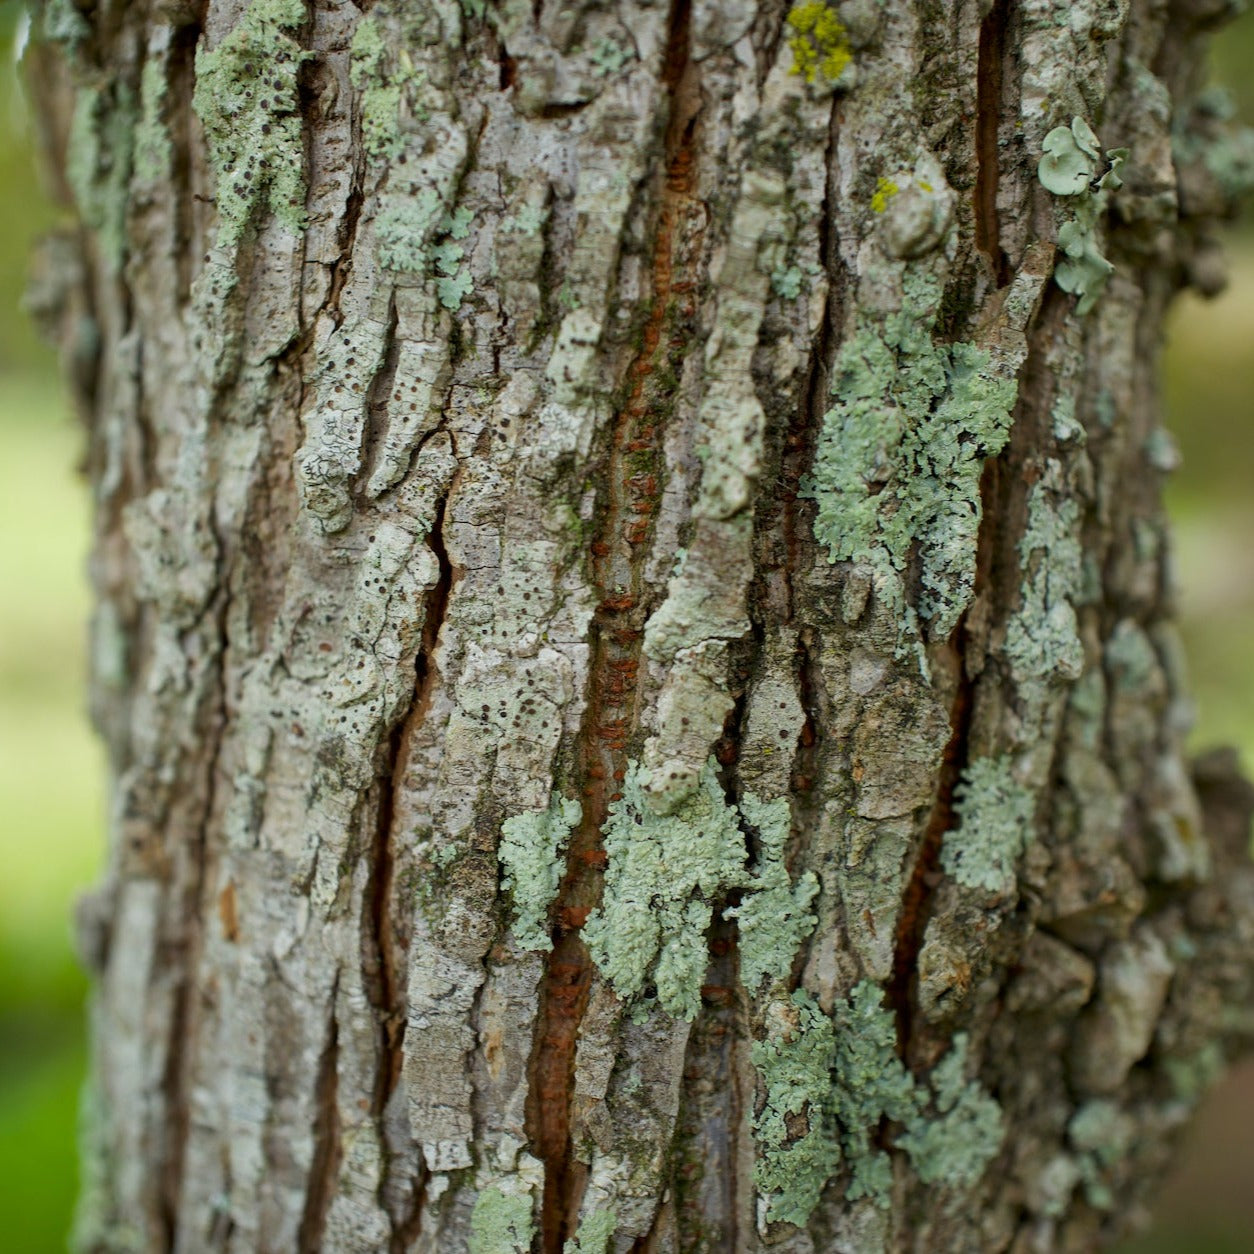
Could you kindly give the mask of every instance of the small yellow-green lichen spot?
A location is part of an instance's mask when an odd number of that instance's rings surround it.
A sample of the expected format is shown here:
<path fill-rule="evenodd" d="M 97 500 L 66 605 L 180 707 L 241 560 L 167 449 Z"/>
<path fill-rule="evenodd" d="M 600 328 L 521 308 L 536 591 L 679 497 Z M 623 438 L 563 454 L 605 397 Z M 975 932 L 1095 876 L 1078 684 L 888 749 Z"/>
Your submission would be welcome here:
<path fill-rule="evenodd" d="M 876 189 L 872 196 L 871 207 L 875 213 L 880 214 L 885 212 L 889 203 L 898 193 L 900 189 L 897 183 L 890 178 L 880 177 L 877 183 Z"/>
<path fill-rule="evenodd" d="M 812 84 L 820 73 L 829 82 L 835 82 L 852 62 L 852 51 L 846 30 L 835 9 L 820 0 L 805 0 L 790 11 L 787 22 L 792 31 L 788 41 L 793 57 L 793 72 Z"/>

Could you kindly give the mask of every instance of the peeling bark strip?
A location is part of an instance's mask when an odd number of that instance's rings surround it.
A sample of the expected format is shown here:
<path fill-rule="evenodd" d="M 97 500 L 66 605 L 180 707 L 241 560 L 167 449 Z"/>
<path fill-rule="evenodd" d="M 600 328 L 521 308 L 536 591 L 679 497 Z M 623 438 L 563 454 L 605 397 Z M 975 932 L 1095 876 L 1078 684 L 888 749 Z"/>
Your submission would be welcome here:
<path fill-rule="evenodd" d="M 1212 232 L 1247 177 L 1215 112 L 1193 107 L 1211 6 L 1101 3 L 628 3 L 581 9 L 444 0 L 216 0 L 185 7 L 46 0 L 28 66 L 54 170 L 82 226 L 52 243 L 35 305 L 61 343 L 86 423 L 95 515 L 92 705 L 113 775 L 108 873 L 80 910 L 83 951 L 95 968 L 93 1086 L 76 1241 L 81 1250 L 429 1252 L 1091 1250 L 1139 1223 L 1178 1129 L 1224 1062 L 1251 1037 L 1254 883 L 1245 854 L 1250 792 L 1221 757 L 1190 775 L 1160 493 L 1166 446 L 1149 371 L 1168 301 L 1182 282 L 1214 287 Z"/>

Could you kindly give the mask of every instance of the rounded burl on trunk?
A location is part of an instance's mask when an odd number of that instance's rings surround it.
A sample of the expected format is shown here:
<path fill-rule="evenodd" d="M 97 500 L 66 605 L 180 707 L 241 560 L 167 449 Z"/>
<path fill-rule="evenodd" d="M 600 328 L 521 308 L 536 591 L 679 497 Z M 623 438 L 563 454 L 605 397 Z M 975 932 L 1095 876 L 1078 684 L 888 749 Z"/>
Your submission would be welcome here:
<path fill-rule="evenodd" d="M 1249 793 L 1226 758 L 1189 768 L 1181 748 L 1188 718 L 1159 489 L 1172 456 L 1151 369 L 1167 304 L 1182 284 L 1216 285 L 1214 228 L 1251 176 L 1250 143 L 1199 88 L 1202 42 L 1230 4 L 1099 0 L 517 3 L 513 0 L 45 0 L 28 64 L 53 170 L 79 223 L 50 242 L 36 308 L 63 346 L 86 425 L 95 516 L 92 702 L 113 777 L 107 873 L 79 910 L 84 955 L 97 972 L 78 1246 L 85 1251 L 790 1251 L 1089 1251 L 1135 1224 L 1198 1095 L 1254 1029 L 1254 879 L 1246 858 Z"/>

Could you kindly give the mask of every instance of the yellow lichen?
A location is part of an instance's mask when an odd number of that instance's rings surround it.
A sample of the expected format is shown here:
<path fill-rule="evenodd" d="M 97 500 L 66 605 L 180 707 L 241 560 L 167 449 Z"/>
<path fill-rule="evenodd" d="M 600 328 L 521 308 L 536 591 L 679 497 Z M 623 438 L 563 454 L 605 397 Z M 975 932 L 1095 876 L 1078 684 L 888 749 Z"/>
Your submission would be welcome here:
<path fill-rule="evenodd" d="M 846 30 L 835 10 L 821 0 L 804 0 L 790 11 L 786 20 L 793 32 L 788 41 L 794 62 L 792 72 L 803 77 L 809 83 L 813 83 L 819 71 L 828 82 L 835 82 L 852 62 L 852 52 Z"/>
<path fill-rule="evenodd" d="M 871 199 L 871 206 L 874 212 L 880 214 L 884 213 L 890 200 L 897 195 L 900 189 L 897 183 L 891 179 L 884 177 L 879 177 L 876 189 Z"/>

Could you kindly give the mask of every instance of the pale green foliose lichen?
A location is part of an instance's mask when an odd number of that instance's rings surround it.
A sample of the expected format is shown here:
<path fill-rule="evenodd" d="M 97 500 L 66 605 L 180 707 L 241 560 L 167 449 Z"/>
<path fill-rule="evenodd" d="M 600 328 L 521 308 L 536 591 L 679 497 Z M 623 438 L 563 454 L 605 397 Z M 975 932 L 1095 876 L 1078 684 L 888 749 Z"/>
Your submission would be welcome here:
<path fill-rule="evenodd" d="M 50 41 L 65 43 L 73 52 L 91 33 L 91 26 L 72 0 L 47 0 L 42 12 L 42 24 L 44 37 Z"/>
<path fill-rule="evenodd" d="M 765 1038 L 752 1044 L 751 1060 L 761 1079 L 765 1102 L 752 1121 L 759 1153 L 755 1165 L 755 1183 L 766 1204 L 766 1221 L 804 1225 L 817 1204 L 824 1187 L 840 1165 L 840 1151 L 828 1106 L 832 1083 L 831 1068 L 835 1044 L 832 1022 L 809 994 L 799 989 L 787 1000 L 774 1001 L 767 1012 Z M 809 1128 L 797 1137 L 794 1120 L 804 1115 Z"/>
<path fill-rule="evenodd" d="M 1055 127 L 1043 140 L 1043 155 L 1038 165 L 1038 177 L 1048 191 L 1068 199 L 1075 215 L 1058 228 L 1058 245 L 1064 256 L 1056 264 L 1054 279 L 1064 291 L 1078 296 L 1077 313 L 1084 316 L 1095 305 L 1114 266 L 1101 254 L 1096 237 L 1097 226 L 1106 209 L 1110 195 L 1123 184 L 1119 173 L 1128 155 L 1126 149 L 1109 149 L 1103 164 L 1098 139 L 1084 119 L 1075 116 L 1070 127 Z M 1097 170 L 1106 164 L 1100 177 Z"/>
<path fill-rule="evenodd" d="M 616 1226 L 616 1213 L 612 1210 L 595 1210 L 581 1221 L 574 1238 L 564 1243 L 564 1254 L 606 1254 Z"/>
<path fill-rule="evenodd" d="M 594 961 L 624 1001 L 640 1003 L 650 982 L 656 986 L 657 1001 L 672 1015 L 690 1020 L 696 1016 L 708 958 L 705 938 L 716 898 L 744 878 L 746 851 L 735 808 L 727 804 L 711 758 L 703 769 L 696 790 L 672 814 L 656 815 L 647 792 L 651 772 L 633 761 L 628 765 L 619 799 L 611 804 L 603 832 L 607 863 L 603 903 L 590 914 L 582 934 Z"/>
<path fill-rule="evenodd" d="M 954 1036 L 951 1049 L 935 1068 L 929 1080 L 936 1114 L 932 1117 L 916 1116 L 896 1143 L 909 1154 L 914 1169 L 922 1181 L 959 1192 L 974 1187 L 1000 1149 L 1006 1132 L 1001 1107 L 975 1082 L 965 1078 L 968 1038 L 964 1032 Z"/>
<path fill-rule="evenodd" d="M 854 987 L 846 1004 L 837 1009 L 832 1081 L 832 1103 L 851 1180 L 846 1195 L 851 1201 L 866 1196 L 885 1206 L 893 1184 L 890 1156 L 875 1144 L 882 1119 L 909 1125 L 918 1117 L 920 1104 L 914 1081 L 897 1054 L 897 1030 L 893 1014 L 884 1007 L 882 989 L 866 979 Z"/>
<path fill-rule="evenodd" d="M 772 290 L 782 298 L 788 300 L 796 299 L 800 295 L 803 284 L 803 275 L 801 269 L 795 265 L 786 268 L 781 265 L 773 270 L 771 277 Z"/>
<path fill-rule="evenodd" d="M 419 82 L 422 76 L 413 66 L 407 51 L 402 48 L 396 54 L 394 68 L 388 68 L 390 53 L 388 42 L 379 21 L 367 16 L 358 23 L 351 46 L 350 82 L 360 93 L 360 111 L 363 147 L 370 156 L 387 161 L 396 160 L 404 150 L 407 140 L 401 124 L 401 110 L 409 85 Z"/>
<path fill-rule="evenodd" d="M 626 64 L 635 59 L 632 50 L 607 37 L 598 40 L 591 50 L 589 57 L 592 67 L 592 72 L 595 77 L 605 77 L 618 73 Z"/>
<path fill-rule="evenodd" d="M 933 1071 L 930 1094 L 907 1070 L 896 1052 L 896 1026 L 893 1014 L 883 1005 L 882 989 L 866 980 L 854 987 L 847 1004 L 836 1013 L 836 1044 L 833 1067 L 833 1109 L 841 1130 L 841 1143 L 852 1180 L 846 1195 L 850 1200 L 865 1196 L 886 1208 L 891 1194 L 892 1170 L 889 1154 L 873 1145 L 883 1118 L 905 1125 L 896 1145 L 906 1151 L 920 1180 L 959 1192 L 974 1186 L 1000 1148 L 1005 1131 L 999 1106 L 975 1081 L 966 1081 L 967 1038 L 964 1033 L 955 1036 L 952 1049 Z"/>
<path fill-rule="evenodd" d="M 204 127 L 215 180 L 219 247 L 232 247 L 259 209 L 266 209 L 293 233 L 303 232 L 306 224 L 303 139 L 298 84 L 299 65 L 310 56 L 289 33 L 303 25 L 307 16 L 304 0 L 253 0 L 239 22 L 214 50 L 198 50 L 193 106 Z"/>
<path fill-rule="evenodd" d="M 1076 1111 L 1068 1125 L 1068 1136 L 1072 1146 L 1077 1151 L 1076 1162 L 1087 1200 L 1096 1210 L 1111 1210 L 1114 1206 L 1114 1194 L 1104 1178 L 1111 1167 L 1127 1154 L 1136 1136 L 1136 1125 L 1132 1118 L 1116 1104 L 1107 1100 L 1097 1099 L 1086 1103 Z"/>
<path fill-rule="evenodd" d="M 445 308 L 456 310 L 474 283 L 461 264 L 465 253 L 459 242 L 468 236 L 472 214 L 464 207 L 447 214 L 435 191 L 427 188 L 408 200 L 392 201 L 381 210 L 376 221 L 379 261 L 394 271 L 420 274 L 433 272 L 438 299 Z"/>
<path fill-rule="evenodd" d="M 547 911 L 557 892 L 562 872 L 561 853 L 582 812 L 579 801 L 565 799 L 555 793 L 548 808 L 514 816 L 503 822 L 497 856 L 503 868 L 502 887 L 511 894 L 514 914 L 514 934 L 522 949 L 545 950 L 551 947 L 547 923 Z"/>
<path fill-rule="evenodd" d="M 136 177 L 142 181 L 155 183 L 162 179 L 170 169 L 171 147 L 169 134 L 162 115 L 167 93 L 167 80 L 164 66 L 158 58 L 150 57 L 144 64 L 141 76 L 140 99 L 140 115 L 134 138 L 134 165 Z"/>
<path fill-rule="evenodd" d="M 479 1194 L 471 1215 L 471 1228 L 468 1246 L 469 1254 L 529 1254 L 533 1229 L 531 1199 L 525 1195 L 509 1195 L 493 1187 L 482 1190 Z"/>
<path fill-rule="evenodd" d="M 813 530 L 832 561 L 847 560 L 868 565 L 875 589 L 902 625 L 902 645 L 917 633 L 919 617 L 927 621 L 932 638 L 946 639 L 972 598 L 981 507 L 979 482 L 985 460 L 1000 453 L 1008 437 L 1018 385 L 996 373 L 989 354 L 969 343 L 946 344 L 932 339 L 942 292 L 932 278 L 907 269 L 902 310 L 882 318 L 866 317 L 841 349 L 832 383 L 836 404 L 825 414 L 812 473 L 803 491 L 818 504 Z M 923 589 L 917 608 L 906 604 L 904 574 L 916 550 L 920 559 Z"/>
<path fill-rule="evenodd" d="M 1008 756 L 981 757 L 968 764 L 955 791 L 959 826 L 945 837 L 940 856 L 942 869 L 965 886 L 1002 894 L 1009 892 L 1015 881 L 1015 864 L 1030 842 L 1036 801 L 1031 791 L 1016 781 Z"/>
<path fill-rule="evenodd" d="M 759 853 L 740 904 L 725 911 L 725 917 L 739 920 L 740 981 L 751 996 L 757 992 L 765 978 L 775 983 L 788 979 L 796 953 L 817 922 L 809 907 L 819 889 L 815 873 L 807 871 L 794 886 L 784 861 L 791 826 L 789 802 L 782 797 L 766 803 L 752 794 L 746 794 L 739 804 L 741 814 L 759 833 Z"/>
<path fill-rule="evenodd" d="M 67 178 L 83 223 L 94 231 L 103 257 L 112 272 L 120 270 L 126 254 L 126 223 L 137 109 L 132 91 L 120 81 L 108 87 L 83 86 L 76 93 L 67 142 L 65 165 Z"/>
<path fill-rule="evenodd" d="M 1076 680 L 1083 672 L 1084 656 L 1073 602 L 1080 596 L 1083 583 L 1083 555 L 1077 533 L 1078 508 L 1074 500 L 1065 497 L 1055 501 L 1053 492 L 1042 482 L 1034 485 L 1028 499 L 1028 523 L 1018 548 L 1025 575 L 1021 587 L 1021 607 L 1007 625 L 1005 648 L 1020 694 L 1029 708 L 1038 709 L 1048 699 L 1052 685 L 1059 679 Z"/>
<path fill-rule="evenodd" d="M 759 1153 L 754 1178 L 766 1204 L 766 1221 L 804 1224 L 841 1162 L 850 1177 L 845 1196 L 850 1202 L 867 1197 L 882 1209 L 889 1206 L 893 1181 L 892 1158 L 880 1144 L 884 1121 L 903 1125 L 895 1146 L 907 1154 L 919 1179 L 956 1195 L 972 1189 L 1004 1143 L 1004 1119 L 999 1106 L 977 1081 L 966 1079 L 968 1040 L 965 1034 L 955 1035 L 952 1048 L 934 1068 L 927 1086 L 917 1081 L 898 1056 L 896 1018 L 884 1004 L 882 988 L 863 979 L 829 1018 L 803 989 L 767 1005 L 765 1037 L 752 1045 L 751 1056 L 766 1096 L 753 1124 Z M 797 1116 L 805 1115 L 804 1131 L 799 1135 Z"/>
<path fill-rule="evenodd" d="M 1237 105 L 1230 92 L 1220 86 L 1210 86 L 1199 95 L 1192 110 L 1180 110 L 1173 138 L 1173 152 L 1178 170 L 1199 161 L 1215 181 L 1226 200 L 1233 206 L 1254 190 L 1254 128 L 1237 124 Z"/>
<path fill-rule="evenodd" d="M 1164 1062 L 1164 1069 L 1176 1098 L 1191 1104 L 1198 1101 L 1222 1076 L 1226 1065 L 1222 1047 L 1217 1041 L 1210 1041 L 1193 1054 L 1183 1057 L 1169 1057 Z"/>

